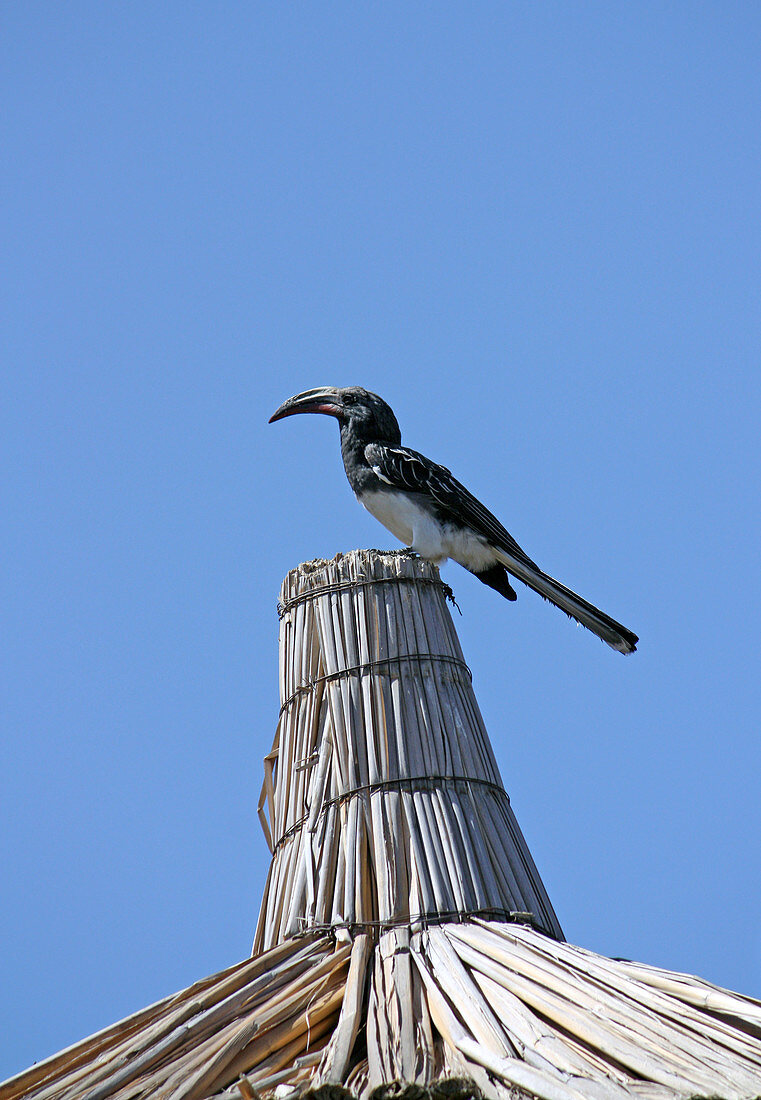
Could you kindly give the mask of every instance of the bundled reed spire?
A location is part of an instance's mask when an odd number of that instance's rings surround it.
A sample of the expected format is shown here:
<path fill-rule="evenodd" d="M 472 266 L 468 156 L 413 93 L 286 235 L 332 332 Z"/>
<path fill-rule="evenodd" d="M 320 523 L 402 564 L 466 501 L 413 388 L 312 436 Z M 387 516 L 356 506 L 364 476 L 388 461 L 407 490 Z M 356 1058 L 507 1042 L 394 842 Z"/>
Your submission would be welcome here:
<path fill-rule="evenodd" d="M 329 562 L 309 562 L 288 574 L 281 593 L 280 714 L 273 750 L 267 755 L 260 813 L 273 855 L 251 957 L 35 1065 L 0 1086 L 0 1100 L 232 1100 L 358 1097 L 452 1100 L 682 1100 L 699 1097 L 750 1100 L 761 1095 L 761 1003 L 690 976 L 604 957 L 566 943 L 504 791 L 446 603 L 447 590 L 433 567 L 407 555 L 358 550 Z"/>
<path fill-rule="evenodd" d="M 434 566 L 406 553 L 355 552 L 332 561 L 310 563 L 288 573 L 281 592 L 280 665 L 281 711 L 273 748 L 266 759 L 260 812 L 273 857 L 253 949 L 259 952 L 306 928 L 376 931 L 405 924 L 414 930 L 432 923 L 478 915 L 528 921 L 555 938 L 562 938 L 560 927 L 509 803 L 474 694 L 471 680 L 447 606 L 447 590 Z"/>

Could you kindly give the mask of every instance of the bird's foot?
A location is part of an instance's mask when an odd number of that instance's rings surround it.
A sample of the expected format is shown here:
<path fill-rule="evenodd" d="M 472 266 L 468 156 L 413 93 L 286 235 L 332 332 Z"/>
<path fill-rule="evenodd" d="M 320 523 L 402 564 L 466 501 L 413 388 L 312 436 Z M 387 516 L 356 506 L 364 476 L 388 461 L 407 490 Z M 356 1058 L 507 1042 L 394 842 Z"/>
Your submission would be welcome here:
<path fill-rule="evenodd" d="M 369 548 L 368 552 L 373 553 L 386 555 L 407 556 L 419 557 L 420 556 L 409 548 L 395 548 L 391 549 L 387 548 Z"/>

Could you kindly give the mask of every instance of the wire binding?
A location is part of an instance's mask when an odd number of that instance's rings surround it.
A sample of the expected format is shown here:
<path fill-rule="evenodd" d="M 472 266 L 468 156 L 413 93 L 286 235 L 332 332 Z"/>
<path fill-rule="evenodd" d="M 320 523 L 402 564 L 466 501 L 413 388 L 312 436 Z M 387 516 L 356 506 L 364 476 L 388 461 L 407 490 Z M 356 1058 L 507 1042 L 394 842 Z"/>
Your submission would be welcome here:
<path fill-rule="evenodd" d="M 363 932 L 381 932 L 395 928 L 421 925 L 423 929 L 445 923 L 465 923 L 475 919 L 496 920 L 527 925 L 537 931 L 548 934 L 534 913 L 527 911 L 513 911 L 496 907 L 489 907 L 470 910 L 452 910 L 404 915 L 386 919 L 345 922 L 340 921 L 318 924 L 310 924 L 307 917 L 299 917 L 300 928 L 296 935 L 303 936 L 315 934 L 334 933 L 340 929 L 345 929 L 354 935 Z"/>
<path fill-rule="evenodd" d="M 402 662 L 411 661 L 429 661 L 433 663 L 439 663 L 448 664 L 465 672 L 472 683 L 472 673 L 468 665 L 460 659 L 449 655 L 428 653 L 411 653 L 379 658 L 373 661 L 350 666 L 316 677 L 297 687 L 286 699 L 280 707 L 279 716 L 281 716 L 298 697 L 313 690 L 318 684 L 333 681 L 355 673 L 359 674 L 373 671 L 377 668 Z"/>
<path fill-rule="evenodd" d="M 423 788 L 464 785 L 470 787 L 474 785 L 489 790 L 497 796 L 502 797 L 509 804 L 509 796 L 501 785 L 490 780 L 474 777 L 435 774 L 426 776 L 404 777 L 364 784 L 341 793 L 323 802 L 316 820 L 314 832 L 319 822 L 331 806 L 343 803 L 363 793 L 374 793 L 384 790 L 400 790 L 408 787 Z M 307 813 L 300 818 L 285 830 L 272 847 L 273 857 L 284 843 L 299 831 L 309 819 L 311 814 Z"/>
<path fill-rule="evenodd" d="M 282 619 L 292 608 L 300 603 L 326 595 L 330 595 L 363 587 L 369 587 L 384 584 L 395 584 L 399 585 L 410 584 L 431 586 L 440 589 L 447 600 L 460 610 L 457 604 L 451 587 L 439 579 L 426 577 L 401 577 L 385 577 L 360 579 L 323 585 L 304 592 L 284 602 L 278 600 L 277 605 L 278 618 Z"/>

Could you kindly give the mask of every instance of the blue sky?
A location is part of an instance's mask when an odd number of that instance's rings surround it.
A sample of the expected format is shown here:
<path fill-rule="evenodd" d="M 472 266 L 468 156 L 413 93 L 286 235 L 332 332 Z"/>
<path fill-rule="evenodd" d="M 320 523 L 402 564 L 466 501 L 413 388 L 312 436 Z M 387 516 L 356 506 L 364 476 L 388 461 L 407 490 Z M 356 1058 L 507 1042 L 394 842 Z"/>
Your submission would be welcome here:
<path fill-rule="evenodd" d="M 752 3 L 204 3 L 5 3 L 2 41 L 4 278 L 2 340 L 3 561 L 0 978 L 11 1013 L 0 1035 L 0 1078 L 249 953 L 268 861 L 255 810 L 278 710 L 276 598 L 284 572 L 302 560 L 394 542 L 353 500 L 340 465 L 335 423 L 315 416 L 266 425 L 282 399 L 317 384 L 365 385 L 393 404 L 408 444 L 453 468 L 542 566 L 641 634 L 640 652 L 624 660 L 523 588 L 512 606 L 452 564 L 443 569 L 463 612 L 456 623 L 511 800 L 569 940 L 596 950 L 686 970 L 761 998 L 761 830 L 759 826 L 759 474 L 761 15 Z"/>

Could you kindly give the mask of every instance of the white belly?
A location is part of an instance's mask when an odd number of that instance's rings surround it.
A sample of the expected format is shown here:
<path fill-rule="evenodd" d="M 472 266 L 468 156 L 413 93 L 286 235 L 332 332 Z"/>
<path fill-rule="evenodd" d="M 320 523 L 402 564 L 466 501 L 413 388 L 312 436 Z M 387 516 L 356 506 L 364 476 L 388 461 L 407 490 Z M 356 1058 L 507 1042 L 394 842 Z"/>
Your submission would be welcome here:
<path fill-rule="evenodd" d="M 363 506 L 388 530 L 405 545 L 411 547 L 422 557 L 439 565 L 450 557 L 467 568 L 477 571 L 485 570 L 496 561 L 494 552 L 483 539 L 475 534 L 448 524 L 441 524 L 426 510 L 422 508 L 407 493 L 379 491 L 365 494 L 358 498 Z"/>

